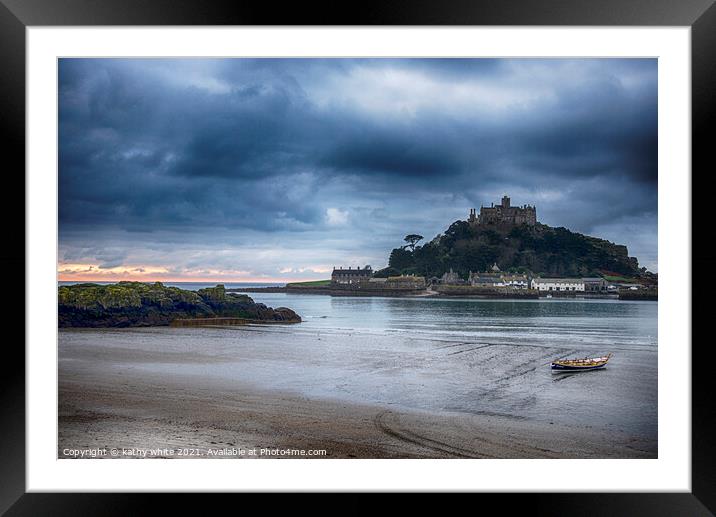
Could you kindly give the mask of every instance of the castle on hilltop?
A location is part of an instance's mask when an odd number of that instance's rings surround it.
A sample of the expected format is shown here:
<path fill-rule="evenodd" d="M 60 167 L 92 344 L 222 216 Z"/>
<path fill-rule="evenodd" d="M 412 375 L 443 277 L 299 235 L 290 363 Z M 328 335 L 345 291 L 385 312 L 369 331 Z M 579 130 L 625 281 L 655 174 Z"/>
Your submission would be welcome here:
<path fill-rule="evenodd" d="M 502 197 L 501 205 L 495 206 L 493 202 L 490 207 L 481 206 L 479 217 L 474 208 L 470 210 L 468 221 L 471 225 L 516 225 L 525 224 L 533 227 L 537 223 L 536 214 L 536 207 L 531 205 L 515 206 L 510 206 L 510 198 L 506 195 Z"/>

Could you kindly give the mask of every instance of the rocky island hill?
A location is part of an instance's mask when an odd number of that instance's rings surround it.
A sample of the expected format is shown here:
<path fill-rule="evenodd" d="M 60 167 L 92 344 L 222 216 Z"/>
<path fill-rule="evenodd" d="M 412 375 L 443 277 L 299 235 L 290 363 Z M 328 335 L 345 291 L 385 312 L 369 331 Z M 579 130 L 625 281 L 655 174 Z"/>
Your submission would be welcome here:
<path fill-rule="evenodd" d="M 113 327 L 164 326 L 183 321 L 229 318 L 235 322 L 296 323 L 301 321 L 300 316 L 290 309 L 282 307 L 275 309 L 254 301 L 250 296 L 226 292 L 223 285 L 194 291 L 165 286 L 161 283 L 120 282 L 115 284 L 105 285 L 86 283 L 59 287 L 58 298 L 58 315 L 59 327 Z"/>
<path fill-rule="evenodd" d="M 439 277 L 451 269 L 464 279 L 468 278 L 469 273 L 487 271 L 490 266 L 497 263 L 503 271 L 527 272 L 547 277 L 578 277 L 604 275 L 614 275 L 655 281 L 655 275 L 640 267 L 636 258 L 629 256 L 627 247 L 602 239 L 573 232 L 563 227 L 552 227 L 538 222 L 534 206 L 512 207 L 509 198 L 505 195 L 500 206 L 482 207 L 479 218 L 473 209 L 468 220 L 454 221 L 447 230 L 422 246 L 416 244 L 416 239 L 423 239 L 418 235 L 407 236 L 414 238 L 409 245 L 393 249 L 390 255 L 388 267 L 375 273 L 379 277 L 414 274 L 429 277 Z"/>

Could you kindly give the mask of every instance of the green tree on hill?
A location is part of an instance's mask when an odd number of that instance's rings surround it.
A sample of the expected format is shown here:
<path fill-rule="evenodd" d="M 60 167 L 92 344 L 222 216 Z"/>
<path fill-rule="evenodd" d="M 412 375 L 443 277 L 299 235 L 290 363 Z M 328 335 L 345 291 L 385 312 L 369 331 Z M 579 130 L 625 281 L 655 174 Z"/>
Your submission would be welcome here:
<path fill-rule="evenodd" d="M 406 247 L 410 247 L 411 251 L 414 251 L 417 243 L 424 238 L 423 236 L 416 234 L 410 234 L 406 236 L 405 236 L 404 240 L 407 244 L 406 243 Z"/>

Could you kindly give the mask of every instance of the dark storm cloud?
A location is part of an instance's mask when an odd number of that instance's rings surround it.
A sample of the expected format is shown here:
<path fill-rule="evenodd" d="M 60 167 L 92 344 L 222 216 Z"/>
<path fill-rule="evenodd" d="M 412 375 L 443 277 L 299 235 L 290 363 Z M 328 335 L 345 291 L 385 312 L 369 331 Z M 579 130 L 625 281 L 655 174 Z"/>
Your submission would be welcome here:
<path fill-rule="evenodd" d="M 121 251 L 110 256 L 85 243 L 114 230 L 139 234 L 183 230 L 185 243 L 205 243 L 205 235 L 223 231 L 281 235 L 284 241 L 317 231 L 326 242 L 350 228 L 359 248 L 362 238 L 383 245 L 405 230 L 395 225 L 410 224 L 414 232 L 440 231 L 450 220 L 434 222 L 430 217 L 448 217 L 449 209 L 439 214 L 420 209 L 436 197 L 463 211 L 472 205 L 497 201 L 497 194 L 511 193 L 517 203 L 534 203 L 549 223 L 586 231 L 624 220 L 656 223 L 657 145 L 657 113 L 656 60 L 468 59 L 239 59 L 198 60 L 61 59 L 59 69 L 59 201 L 60 231 L 68 260 L 93 259 L 113 267 L 132 255 Z M 382 231 L 364 232 L 366 222 Z"/>
<path fill-rule="evenodd" d="M 615 171 L 640 181 L 657 182 L 657 99 L 655 90 L 645 95 L 634 96 L 621 85 L 606 81 L 595 81 L 579 91 L 566 91 L 556 104 L 548 109 L 533 113 L 521 123 L 516 123 L 512 129 L 518 153 L 524 163 L 538 174 L 551 170 L 560 175 L 582 175 L 591 176 L 611 173 Z"/>
<path fill-rule="evenodd" d="M 362 126 L 352 131 L 346 131 L 329 146 L 321 158 L 319 164 L 338 172 L 365 173 L 369 175 L 380 174 L 391 176 L 419 178 L 427 176 L 453 175 L 463 167 L 459 160 L 459 149 L 455 149 L 449 142 L 444 142 L 444 136 L 436 133 L 429 128 L 411 128 L 401 133 L 392 128 L 379 128 Z"/>

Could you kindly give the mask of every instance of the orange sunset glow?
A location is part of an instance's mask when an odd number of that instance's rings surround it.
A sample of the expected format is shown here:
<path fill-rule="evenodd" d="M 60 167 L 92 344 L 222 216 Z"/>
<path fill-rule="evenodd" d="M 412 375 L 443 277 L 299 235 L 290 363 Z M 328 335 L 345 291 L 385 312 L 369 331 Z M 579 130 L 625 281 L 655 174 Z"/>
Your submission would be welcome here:
<path fill-rule="evenodd" d="M 97 264 L 83 263 L 59 263 L 57 274 L 59 281 L 86 282 L 114 282 L 118 281 L 161 282 L 215 282 L 219 283 L 226 282 L 279 283 L 301 281 L 305 281 L 305 277 L 280 277 L 258 276 L 247 271 L 235 270 L 220 270 L 204 269 L 173 271 L 165 267 L 142 265 L 125 265 L 113 267 L 101 267 Z M 326 278 L 331 272 L 327 269 L 318 268 L 313 270 L 316 274 L 316 280 Z M 281 274 L 304 273 L 305 269 L 298 270 L 286 269 L 281 270 Z"/>

